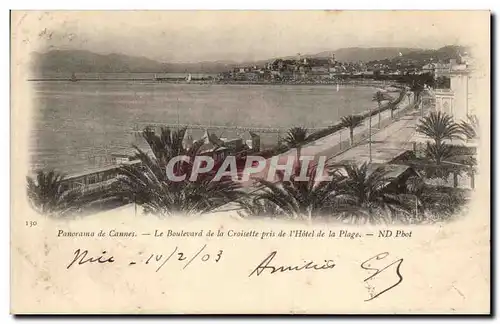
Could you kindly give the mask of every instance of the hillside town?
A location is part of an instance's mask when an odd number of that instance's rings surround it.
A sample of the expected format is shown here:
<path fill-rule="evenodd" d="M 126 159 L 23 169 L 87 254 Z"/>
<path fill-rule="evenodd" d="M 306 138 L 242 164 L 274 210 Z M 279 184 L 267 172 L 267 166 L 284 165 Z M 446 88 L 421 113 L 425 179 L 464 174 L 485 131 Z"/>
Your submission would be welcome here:
<path fill-rule="evenodd" d="M 432 58 L 425 59 L 397 58 L 371 61 L 367 62 L 339 62 L 333 53 L 330 58 L 316 58 L 306 57 L 299 54 L 296 59 L 276 59 L 263 65 L 243 66 L 236 67 L 229 71 L 218 74 L 217 81 L 222 82 L 288 82 L 326 82 L 337 82 L 355 79 L 390 80 L 396 81 L 407 75 L 431 74 L 442 87 L 449 87 L 449 76 L 454 66 L 458 66 L 469 60 L 468 54 L 464 52 L 457 55 L 459 57 L 446 60 L 440 60 Z"/>

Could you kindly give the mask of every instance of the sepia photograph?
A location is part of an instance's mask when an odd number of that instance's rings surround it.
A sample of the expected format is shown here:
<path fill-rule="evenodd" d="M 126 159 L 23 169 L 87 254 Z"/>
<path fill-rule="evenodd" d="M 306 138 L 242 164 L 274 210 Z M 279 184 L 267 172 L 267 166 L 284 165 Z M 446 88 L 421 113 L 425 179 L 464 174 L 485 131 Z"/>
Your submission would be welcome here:
<path fill-rule="evenodd" d="M 490 67 L 490 12 L 483 11 L 238 11 L 11 11 L 11 158 L 13 273 L 11 311 L 15 313 L 300 313 L 489 313 Z M 130 268 L 153 263 L 155 276 L 176 259 L 184 268 L 210 264 L 213 277 L 202 284 L 188 276 L 166 279 L 164 289 L 151 278 L 146 279 L 142 288 L 135 287 L 138 277 L 153 276 Z M 342 273 L 347 282 L 362 270 L 359 302 L 367 304 L 386 297 L 383 306 L 357 306 L 357 291 L 335 306 L 330 305 L 320 279 L 332 270 Z M 432 270 L 442 282 L 460 251 L 480 259 L 464 287 L 435 291 L 424 273 Z M 225 294 L 219 301 L 206 302 L 206 293 L 189 301 L 188 295 L 219 286 L 226 275 L 223 285 L 251 287 L 246 297 Z M 257 302 L 262 287 L 272 288 L 271 281 L 248 282 L 260 276 L 281 277 L 278 288 L 285 297 L 281 302 Z M 440 271 L 430 266 L 423 272 L 403 264 L 404 253 L 413 249 L 426 255 L 425 260 L 444 264 Z M 403 269 L 417 274 L 414 285 L 431 290 L 416 297 L 416 306 L 396 301 L 411 293 Z M 128 290 L 116 300 L 91 300 L 88 289 L 94 285 L 108 297 Z M 297 291 L 319 292 L 317 301 L 299 299 L 292 287 Z M 167 246 L 162 254 L 145 251 L 152 245 Z M 103 281 L 120 275 L 113 292 Z M 143 302 L 161 291 L 165 301 Z M 461 236 L 468 229 L 477 229 L 475 239 Z M 247 264 L 242 277 L 233 274 L 240 264 Z M 322 255 L 332 246 L 341 245 L 332 256 Z M 241 247 L 241 258 L 224 249 Z M 441 298 L 451 291 L 459 302 Z M 129 259 L 136 249 L 143 260 Z M 358 262 L 354 271 L 341 266 Z M 423 252 L 435 243 L 434 255 Z M 193 252 L 184 252 L 180 246 L 184 242 Z M 221 246 L 209 250 L 212 240 Z M 32 288 L 36 293 L 23 300 Z"/>

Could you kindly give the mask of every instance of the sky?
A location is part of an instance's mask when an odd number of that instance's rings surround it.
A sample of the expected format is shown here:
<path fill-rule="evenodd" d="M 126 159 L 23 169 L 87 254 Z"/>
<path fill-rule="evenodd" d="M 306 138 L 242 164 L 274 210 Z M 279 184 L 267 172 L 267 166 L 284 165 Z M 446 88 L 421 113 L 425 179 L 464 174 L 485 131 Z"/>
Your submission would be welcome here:
<path fill-rule="evenodd" d="M 164 62 L 193 62 L 222 60 L 239 62 L 300 54 L 308 54 L 348 47 L 396 47 L 437 48 L 447 45 L 473 45 L 479 33 L 485 34 L 484 24 L 478 24 L 478 20 L 489 21 L 489 12 L 441 11 L 250 11 L 99 11 L 74 12 L 69 11 L 37 12 L 13 12 L 13 37 L 19 37 L 23 44 L 29 44 L 31 50 L 42 51 L 57 49 L 81 49 L 103 54 L 116 53 L 146 57 Z"/>

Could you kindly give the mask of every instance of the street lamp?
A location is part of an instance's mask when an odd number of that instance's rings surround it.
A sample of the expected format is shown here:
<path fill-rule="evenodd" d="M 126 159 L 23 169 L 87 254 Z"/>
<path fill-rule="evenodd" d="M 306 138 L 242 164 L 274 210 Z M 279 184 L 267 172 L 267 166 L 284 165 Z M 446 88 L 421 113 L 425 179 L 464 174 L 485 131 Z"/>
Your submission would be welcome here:
<path fill-rule="evenodd" d="M 371 165 L 372 161 L 372 109 L 370 105 L 370 111 L 369 128 L 369 162 Z"/>
<path fill-rule="evenodd" d="M 340 129 L 339 134 L 339 140 L 340 150 L 342 150 L 342 129 Z"/>
<path fill-rule="evenodd" d="M 180 129 L 180 121 L 179 106 L 179 98 L 177 98 L 177 106 L 176 104 L 177 112 L 177 128 Z"/>

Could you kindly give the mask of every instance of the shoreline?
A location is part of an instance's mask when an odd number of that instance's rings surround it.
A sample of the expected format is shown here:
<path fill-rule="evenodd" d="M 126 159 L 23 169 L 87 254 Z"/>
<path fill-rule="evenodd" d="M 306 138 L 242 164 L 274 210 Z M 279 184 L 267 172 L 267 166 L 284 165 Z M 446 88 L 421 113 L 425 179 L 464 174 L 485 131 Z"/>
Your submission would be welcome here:
<path fill-rule="evenodd" d="M 175 84 L 198 85 L 268 85 L 272 86 L 281 85 L 330 85 L 337 86 L 335 85 L 343 86 L 347 85 L 352 86 L 402 86 L 404 85 L 399 85 L 397 81 L 356 80 L 345 81 L 335 81 L 331 80 L 325 81 L 295 81 L 275 82 L 253 81 L 226 81 L 204 80 L 192 80 L 189 82 L 182 80 L 170 79 L 172 80 L 155 80 L 143 78 L 136 78 L 94 79 L 96 78 L 88 79 L 78 79 L 76 82 L 70 79 L 52 78 L 36 78 L 32 79 L 28 79 L 27 82 L 69 82 L 73 83 L 84 82 L 131 82 L 129 81 L 141 82 L 151 84 L 155 83 L 162 84 Z"/>

